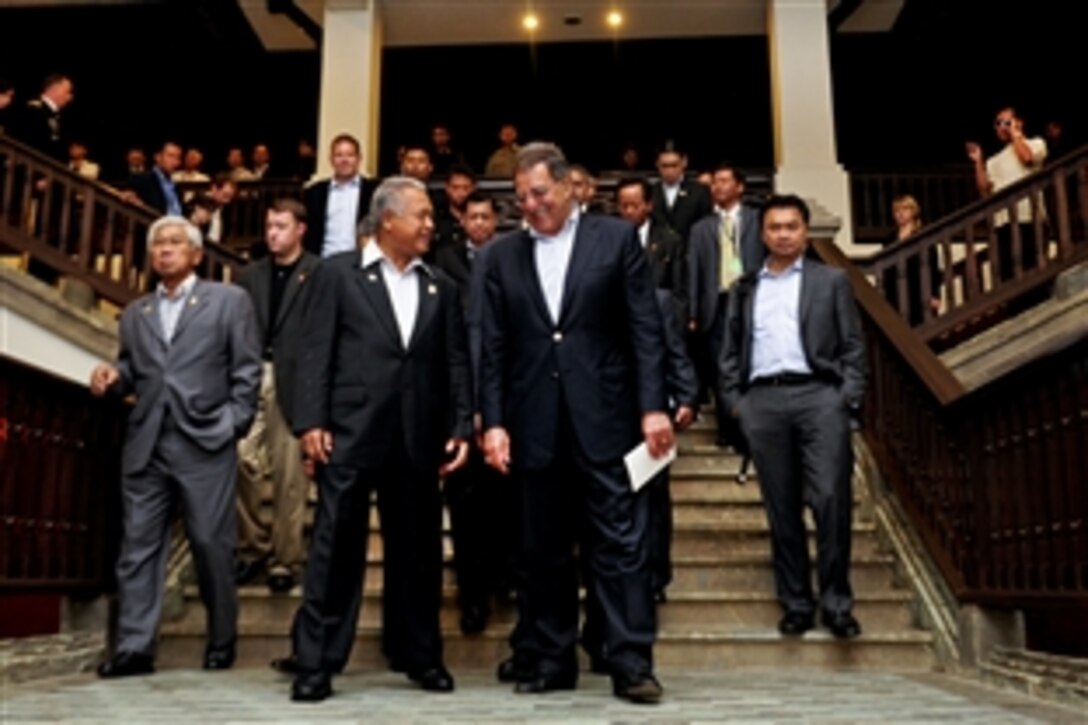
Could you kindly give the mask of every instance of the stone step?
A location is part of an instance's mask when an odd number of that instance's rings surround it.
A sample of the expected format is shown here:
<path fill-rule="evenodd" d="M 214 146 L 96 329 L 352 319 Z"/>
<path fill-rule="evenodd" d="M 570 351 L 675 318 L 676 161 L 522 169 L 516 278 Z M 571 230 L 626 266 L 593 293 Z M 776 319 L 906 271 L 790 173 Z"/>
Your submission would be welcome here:
<path fill-rule="evenodd" d="M 801 638 L 785 638 L 772 628 L 752 628 L 744 631 L 691 633 L 661 629 L 654 650 L 655 661 L 659 670 L 682 669 L 689 671 L 735 667 L 859 669 L 904 672 L 931 671 L 934 666 L 931 634 L 915 630 L 883 633 L 870 631 L 849 642 L 838 641 L 821 629 L 811 631 Z M 482 634 L 468 638 L 452 627 L 443 630 L 445 662 L 455 672 L 465 669 L 490 671 L 509 654 L 507 639 L 509 627 L 492 626 Z M 271 659 L 288 654 L 290 643 L 285 624 L 270 625 L 240 625 L 237 667 L 265 667 Z M 160 644 L 157 665 L 164 668 L 176 667 L 193 668 L 200 662 L 205 644 L 202 627 L 199 632 L 176 632 L 166 636 Z M 376 626 L 362 628 L 357 637 L 349 669 L 380 670 L 388 665 L 379 653 L 380 633 Z"/>
<path fill-rule="evenodd" d="M 674 557 L 693 556 L 710 556 L 728 552 L 736 554 L 765 554 L 770 551 L 770 536 L 766 519 L 754 519 L 746 522 L 681 523 L 674 526 L 672 551 Z M 852 547 L 854 556 L 870 556 L 879 552 L 881 546 L 874 522 L 855 521 L 852 526 Z M 815 556 L 814 532 L 809 528 L 808 533 L 810 556 Z"/>
<path fill-rule="evenodd" d="M 676 591 L 670 588 L 668 602 L 658 607 L 659 626 L 668 631 L 721 632 L 759 628 L 774 629 L 782 613 L 772 590 L 744 591 Z M 859 589 L 856 595 L 854 612 L 867 632 L 896 632 L 916 628 L 911 593 L 897 590 L 865 591 Z M 261 625 L 288 627 L 301 600 L 301 587 L 288 594 L 272 594 L 264 587 L 244 587 L 239 589 L 239 622 L 247 627 Z M 195 635 L 205 630 L 205 611 L 194 587 L 187 591 L 187 606 L 181 618 L 162 624 L 164 635 Z M 367 589 L 364 595 L 364 602 L 359 621 L 360 626 L 378 626 L 381 620 L 381 591 Z M 450 629 L 457 628 L 460 616 L 454 587 L 446 587 L 443 592 L 443 603 L 440 613 L 442 627 Z M 517 619 L 513 603 L 507 602 L 496 607 L 489 621 L 496 626 L 510 626 Z"/>

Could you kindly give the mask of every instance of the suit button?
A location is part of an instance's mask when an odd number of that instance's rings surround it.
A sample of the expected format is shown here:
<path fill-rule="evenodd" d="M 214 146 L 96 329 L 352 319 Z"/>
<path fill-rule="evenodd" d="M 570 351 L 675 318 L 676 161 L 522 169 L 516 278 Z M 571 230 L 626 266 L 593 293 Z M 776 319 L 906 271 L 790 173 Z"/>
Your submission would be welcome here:
<path fill-rule="evenodd" d="M 554 380 L 559 380 L 559 374 L 556 370 L 551 373 L 551 378 Z"/>
<path fill-rule="evenodd" d="M 552 338 L 554 342 L 558 343 L 562 341 L 563 337 L 562 333 L 560 331 L 556 331 L 555 333 L 554 331 Z"/>

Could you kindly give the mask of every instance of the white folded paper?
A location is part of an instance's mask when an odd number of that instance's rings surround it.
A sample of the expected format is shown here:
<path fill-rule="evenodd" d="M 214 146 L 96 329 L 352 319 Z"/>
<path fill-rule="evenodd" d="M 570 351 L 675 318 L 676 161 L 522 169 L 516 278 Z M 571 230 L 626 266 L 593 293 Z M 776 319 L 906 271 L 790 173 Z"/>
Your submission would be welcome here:
<path fill-rule="evenodd" d="M 643 442 L 630 451 L 623 459 L 630 478 L 632 490 L 637 492 L 649 481 L 663 469 L 677 458 L 677 449 L 674 444 L 665 454 L 658 458 L 653 458 L 650 454 L 647 444 Z"/>

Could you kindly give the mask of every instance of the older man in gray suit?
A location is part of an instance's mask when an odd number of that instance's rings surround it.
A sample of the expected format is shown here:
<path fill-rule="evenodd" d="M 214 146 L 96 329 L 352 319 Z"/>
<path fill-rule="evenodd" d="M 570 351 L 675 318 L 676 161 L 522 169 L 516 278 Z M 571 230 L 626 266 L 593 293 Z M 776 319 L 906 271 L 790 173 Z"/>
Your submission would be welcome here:
<path fill-rule="evenodd" d="M 110 393 L 135 396 L 122 457 L 123 539 L 117 570 L 120 611 L 115 655 L 97 668 L 100 677 L 120 677 L 153 672 L 156 630 L 160 618 L 171 517 L 178 498 L 197 571 L 202 599 L 208 612 L 208 643 L 204 659 L 204 669 L 227 669 L 233 664 L 237 614 L 234 582 L 236 441 L 246 433 L 255 414 L 261 371 L 261 354 L 253 307 L 244 289 L 196 279 L 194 271 L 203 256 L 200 232 L 184 218 L 167 216 L 156 221 L 147 232 L 151 267 L 161 280 L 156 291 L 134 301 L 124 310 L 120 325 L 120 351 L 116 363 L 98 365 L 91 374 L 90 391 L 98 397 Z"/>

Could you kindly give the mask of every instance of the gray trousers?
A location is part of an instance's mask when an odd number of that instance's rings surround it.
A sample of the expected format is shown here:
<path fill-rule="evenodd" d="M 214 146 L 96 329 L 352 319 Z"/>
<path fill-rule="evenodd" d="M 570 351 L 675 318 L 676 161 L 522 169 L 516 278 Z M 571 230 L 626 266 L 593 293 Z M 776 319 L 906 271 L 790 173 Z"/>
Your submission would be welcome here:
<path fill-rule="evenodd" d="M 748 439 L 759 479 L 772 536 L 772 551 L 778 600 L 785 611 L 811 613 L 814 609 L 807 535 L 802 515 L 806 503 L 812 510 L 816 525 L 817 559 L 821 609 L 831 613 L 849 612 L 854 602 L 849 581 L 852 506 L 851 477 L 853 462 L 848 411 L 837 387 L 823 382 L 810 382 L 796 385 L 752 386 L 737 406 L 742 429 Z"/>
<path fill-rule="evenodd" d="M 238 539 L 235 503 L 236 447 L 232 443 L 213 453 L 206 452 L 180 432 L 167 416 L 150 463 L 144 470 L 122 477 L 123 533 L 120 557 L 116 568 L 120 609 L 116 650 L 153 655 L 161 612 L 173 512 L 180 501 L 185 529 L 194 558 L 202 601 L 208 614 L 208 646 L 221 647 L 231 643 L 236 637 L 237 601 L 234 580 L 234 550 Z"/>

